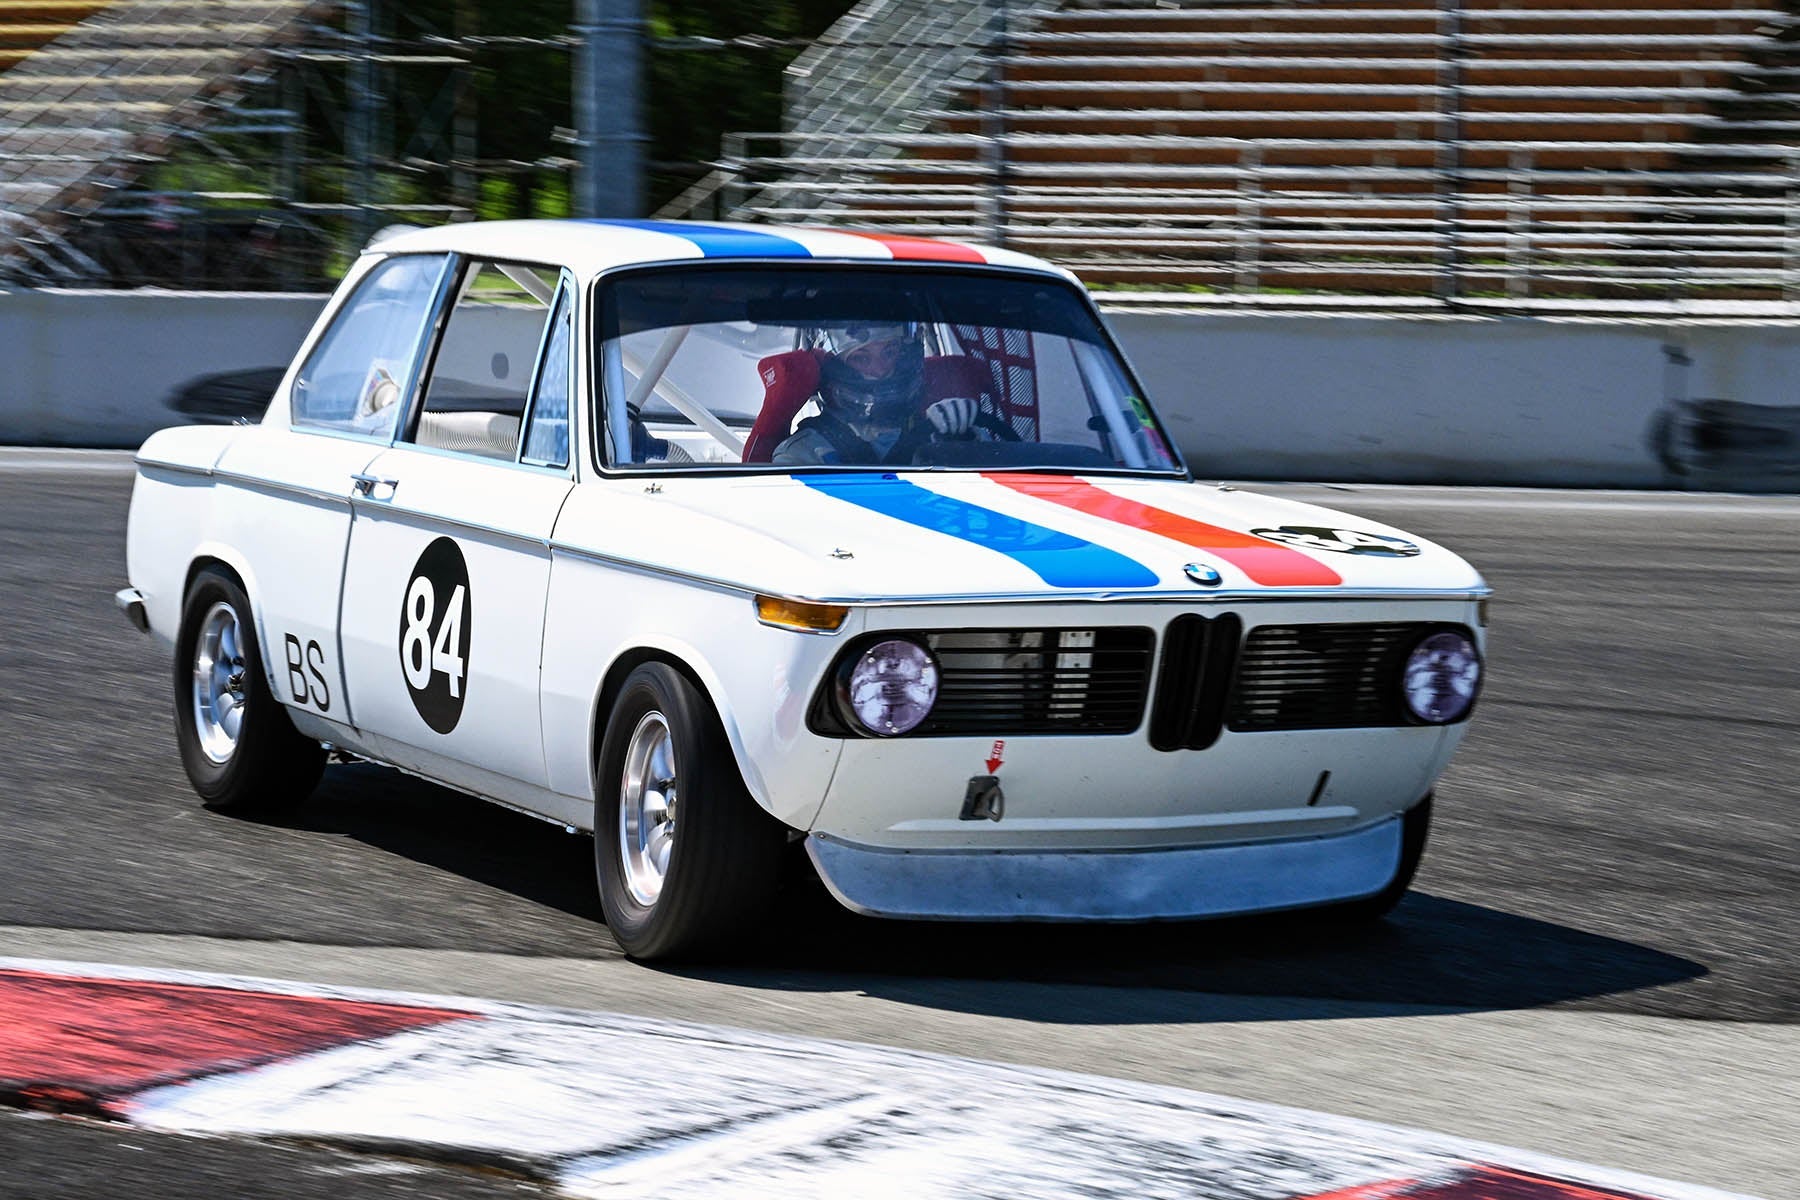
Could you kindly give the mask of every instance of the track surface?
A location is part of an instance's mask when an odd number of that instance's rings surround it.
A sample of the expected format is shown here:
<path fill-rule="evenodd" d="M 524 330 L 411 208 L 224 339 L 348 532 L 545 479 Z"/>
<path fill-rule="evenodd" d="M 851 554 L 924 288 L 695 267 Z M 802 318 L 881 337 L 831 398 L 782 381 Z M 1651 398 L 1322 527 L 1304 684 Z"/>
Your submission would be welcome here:
<path fill-rule="evenodd" d="M 625 964 L 597 918 L 587 840 L 375 768 L 332 768 L 315 803 L 292 825 L 257 824 L 207 813 L 187 790 L 172 746 L 168 664 L 112 610 L 110 592 L 124 583 L 123 532 L 130 477 L 110 459 L 0 458 L 0 613 L 0 952 L 102 958 L 609 1007 L 1067 1066 L 1411 1123 L 1772 1196 L 1800 1195 L 1800 1095 L 1794 1082 L 1800 997 L 1800 702 L 1792 691 L 1800 655 L 1800 500 L 1397 490 L 1278 489 L 1398 524 L 1458 549 L 1495 584 L 1489 682 L 1473 733 L 1439 789 L 1438 823 L 1415 892 L 1386 927 L 1352 938 L 1318 936 L 1291 919 L 1131 931 L 903 926 L 853 919 L 800 894 L 751 964 L 672 974 Z M 7 1117 L 0 1145 L 23 1137 Z"/>

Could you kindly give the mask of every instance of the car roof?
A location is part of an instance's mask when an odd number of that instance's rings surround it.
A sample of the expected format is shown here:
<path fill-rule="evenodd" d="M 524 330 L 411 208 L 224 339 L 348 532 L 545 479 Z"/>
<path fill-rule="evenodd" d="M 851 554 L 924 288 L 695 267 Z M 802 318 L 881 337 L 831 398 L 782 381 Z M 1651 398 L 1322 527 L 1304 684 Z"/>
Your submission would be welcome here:
<path fill-rule="evenodd" d="M 687 260 L 845 260 L 865 262 L 897 261 L 984 264 L 1044 272 L 1073 281 L 1072 273 L 1033 256 L 999 248 L 932 238 L 812 227 L 755 225 L 738 223 L 647 220 L 575 219 L 474 222 L 395 231 L 377 236 L 365 253 L 456 252 L 488 259 L 523 261 L 566 267 L 582 278 L 619 266 Z"/>

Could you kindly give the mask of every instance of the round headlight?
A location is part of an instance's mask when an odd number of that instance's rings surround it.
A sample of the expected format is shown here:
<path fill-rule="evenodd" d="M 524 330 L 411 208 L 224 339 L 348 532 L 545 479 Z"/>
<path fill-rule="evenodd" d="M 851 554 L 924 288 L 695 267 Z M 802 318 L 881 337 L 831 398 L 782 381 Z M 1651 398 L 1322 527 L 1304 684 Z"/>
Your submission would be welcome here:
<path fill-rule="evenodd" d="M 1402 678 L 1402 689 L 1405 702 L 1413 717 L 1424 723 L 1443 724 L 1453 722 L 1466 715 L 1473 703 L 1482 669 L 1479 653 L 1469 636 L 1453 630 L 1439 630 L 1421 639 L 1408 656 Z"/>
<path fill-rule="evenodd" d="M 845 702 L 862 727 L 879 736 L 902 735 L 917 727 L 929 714 L 937 697 L 939 675 L 936 663 L 927 648 L 911 640 L 895 639 L 877 643 L 864 651 L 847 673 Z"/>

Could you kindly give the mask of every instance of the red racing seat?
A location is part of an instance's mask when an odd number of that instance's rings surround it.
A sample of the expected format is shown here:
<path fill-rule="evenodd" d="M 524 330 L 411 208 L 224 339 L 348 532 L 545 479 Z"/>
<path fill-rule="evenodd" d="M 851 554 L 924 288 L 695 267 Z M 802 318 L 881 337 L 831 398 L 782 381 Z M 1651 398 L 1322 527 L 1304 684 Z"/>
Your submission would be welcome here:
<path fill-rule="evenodd" d="M 794 417 L 818 389 L 821 361 L 826 351 L 814 349 L 798 349 L 768 356 L 760 360 L 757 370 L 765 388 L 765 398 L 745 444 L 742 461 L 748 463 L 769 462 L 777 446 L 791 434 Z"/>

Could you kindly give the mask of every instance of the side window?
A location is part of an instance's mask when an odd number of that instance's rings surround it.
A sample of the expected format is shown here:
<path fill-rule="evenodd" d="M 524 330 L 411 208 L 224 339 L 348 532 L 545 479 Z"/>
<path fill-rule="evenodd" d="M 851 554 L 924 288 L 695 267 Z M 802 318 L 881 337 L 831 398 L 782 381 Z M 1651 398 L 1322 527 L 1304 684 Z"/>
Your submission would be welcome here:
<path fill-rule="evenodd" d="M 551 318 L 527 425 L 521 459 L 526 463 L 563 468 L 568 465 L 569 431 L 572 292 L 566 288 L 559 293 Z"/>
<path fill-rule="evenodd" d="M 512 461 L 515 457 L 532 377 L 560 275 L 554 269 L 472 261 L 467 267 L 433 362 L 413 440 L 417 445 Z"/>
<path fill-rule="evenodd" d="M 331 429 L 381 439 L 391 438 L 401 407 L 399 395 L 413 361 L 445 263 L 443 255 L 408 255 L 392 258 L 370 271 L 336 315 L 297 378 L 291 402 L 291 421 L 296 426 Z"/>

